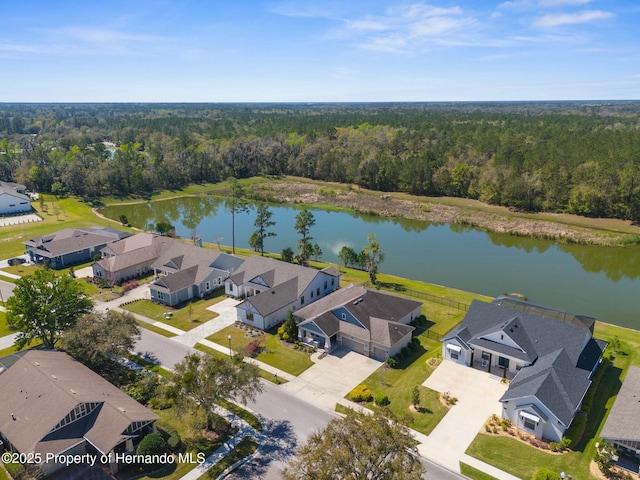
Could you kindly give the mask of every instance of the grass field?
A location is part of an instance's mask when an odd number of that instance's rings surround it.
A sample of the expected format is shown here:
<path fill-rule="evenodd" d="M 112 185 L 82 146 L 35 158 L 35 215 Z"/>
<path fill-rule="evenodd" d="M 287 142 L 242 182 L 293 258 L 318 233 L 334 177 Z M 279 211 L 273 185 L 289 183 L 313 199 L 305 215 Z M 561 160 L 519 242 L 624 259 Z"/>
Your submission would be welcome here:
<path fill-rule="evenodd" d="M 289 382 L 286 380 L 279 377 L 276 381 L 276 377 L 272 373 L 262 369 L 259 369 L 260 377 L 272 383 L 280 385 Z M 194 348 L 202 352 L 212 356 L 220 356 L 225 354 L 199 343 L 194 346 Z"/>
<path fill-rule="evenodd" d="M 232 326 L 230 326 L 206 338 L 213 342 L 224 346 L 228 345 L 228 335 L 231 335 L 231 345 L 233 350 L 240 351 L 244 351 L 245 347 L 251 342 L 258 339 L 262 339 L 264 348 L 262 352 L 257 355 L 256 359 L 274 367 L 296 376 L 298 375 L 313 365 L 309 354 L 303 352 L 282 344 L 277 336 L 265 332 L 258 337 L 246 336 L 245 330 Z"/>
<path fill-rule="evenodd" d="M 460 472 L 467 477 L 476 480 L 496 480 L 495 477 L 478 470 L 471 466 L 464 463 L 460 462 Z"/>
<path fill-rule="evenodd" d="M 205 479 L 216 479 L 223 473 L 225 469 L 229 467 L 238 461 L 253 454 L 257 450 L 258 445 L 254 439 L 250 437 L 246 437 L 239 442 L 239 443 L 232 451 L 219 462 L 212 467 L 209 471 L 200 478 Z"/>
<path fill-rule="evenodd" d="M 8 326 L 6 319 L 6 313 L 1 311 L 0 312 L 0 337 L 1 337 L 15 333 L 15 331 Z"/>

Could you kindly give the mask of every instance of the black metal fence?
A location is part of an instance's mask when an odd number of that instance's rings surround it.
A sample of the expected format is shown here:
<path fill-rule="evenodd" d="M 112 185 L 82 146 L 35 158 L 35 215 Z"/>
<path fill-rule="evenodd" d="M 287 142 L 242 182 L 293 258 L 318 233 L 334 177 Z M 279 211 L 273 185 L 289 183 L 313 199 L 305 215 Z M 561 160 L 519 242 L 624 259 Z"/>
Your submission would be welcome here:
<path fill-rule="evenodd" d="M 407 295 L 416 298 L 418 298 L 435 303 L 441 304 L 462 311 L 467 311 L 469 307 L 469 304 L 451 299 L 446 297 L 406 288 L 404 286 L 396 284 L 386 284 L 381 281 L 378 285 L 374 285 L 369 281 L 362 284 L 367 288 L 377 288 Z"/>

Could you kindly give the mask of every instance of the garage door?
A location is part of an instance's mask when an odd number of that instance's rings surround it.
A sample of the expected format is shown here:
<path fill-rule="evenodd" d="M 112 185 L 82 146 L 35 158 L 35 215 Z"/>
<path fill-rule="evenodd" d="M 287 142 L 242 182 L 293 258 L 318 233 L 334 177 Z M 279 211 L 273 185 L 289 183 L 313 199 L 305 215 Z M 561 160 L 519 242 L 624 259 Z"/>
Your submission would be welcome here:
<path fill-rule="evenodd" d="M 380 361 L 385 361 L 386 359 L 386 353 L 384 349 L 374 346 L 373 350 L 372 357 L 373 358 Z"/>
<path fill-rule="evenodd" d="M 343 337 L 342 338 L 342 347 L 345 349 L 354 351 L 361 354 L 365 354 L 364 351 L 364 344 L 354 340 Z"/>

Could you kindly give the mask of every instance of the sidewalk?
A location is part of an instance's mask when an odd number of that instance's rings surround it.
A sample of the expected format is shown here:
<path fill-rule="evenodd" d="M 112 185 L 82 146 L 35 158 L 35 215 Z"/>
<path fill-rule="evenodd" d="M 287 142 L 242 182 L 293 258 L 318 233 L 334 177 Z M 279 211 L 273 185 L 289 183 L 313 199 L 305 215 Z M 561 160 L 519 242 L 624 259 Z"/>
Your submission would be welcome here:
<path fill-rule="evenodd" d="M 0 350 L 2 350 L 10 347 L 13 346 L 16 336 L 17 338 L 18 333 L 14 333 L 3 337 L 0 337 Z"/>
<path fill-rule="evenodd" d="M 207 458 L 203 463 L 199 464 L 179 480 L 196 480 L 202 476 L 229 453 L 246 437 L 251 437 L 255 439 L 258 444 L 256 454 L 265 440 L 264 435 L 254 429 L 246 422 L 222 407 L 216 406 L 215 413 L 227 419 L 231 424 L 239 427 L 238 432 L 222 446 Z"/>

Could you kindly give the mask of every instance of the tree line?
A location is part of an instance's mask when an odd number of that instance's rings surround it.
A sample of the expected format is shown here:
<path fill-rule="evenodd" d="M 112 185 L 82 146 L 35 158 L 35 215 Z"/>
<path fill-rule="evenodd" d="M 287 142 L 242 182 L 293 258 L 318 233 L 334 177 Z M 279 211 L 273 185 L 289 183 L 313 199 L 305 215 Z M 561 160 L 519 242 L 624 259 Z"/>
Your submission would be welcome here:
<path fill-rule="evenodd" d="M 69 193 L 90 199 L 105 196 L 147 195 L 157 190 L 179 188 L 192 183 L 217 182 L 229 177 L 242 178 L 263 175 L 288 175 L 353 184 L 381 191 L 400 191 L 418 195 L 443 195 L 468 198 L 528 211 L 568 212 L 581 215 L 639 220 L 640 207 L 640 104 L 631 102 L 591 105 L 567 102 L 543 104 L 350 104 L 300 105 L 4 105 L 0 110 L 0 180 L 21 182 L 34 190 L 62 195 Z"/>

